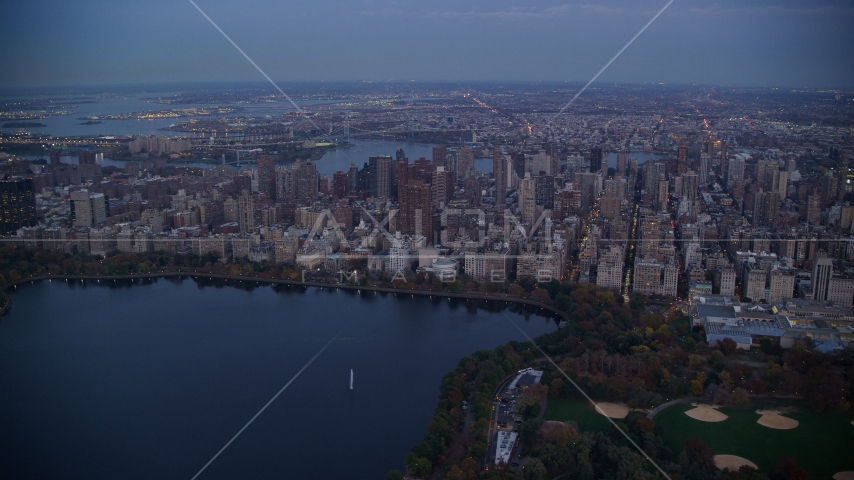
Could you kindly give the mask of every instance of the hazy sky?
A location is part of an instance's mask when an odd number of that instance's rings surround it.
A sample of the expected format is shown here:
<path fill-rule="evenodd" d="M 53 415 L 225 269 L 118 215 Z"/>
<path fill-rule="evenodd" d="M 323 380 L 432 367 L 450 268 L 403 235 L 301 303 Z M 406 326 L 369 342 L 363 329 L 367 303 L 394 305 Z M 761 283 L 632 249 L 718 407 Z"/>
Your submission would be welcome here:
<path fill-rule="evenodd" d="M 587 82 L 668 0 L 603 1 L 586 3 L 528 0 L 315 0 L 296 2 L 269 0 L 196 0 L 197 4 L 274 79 L 284 81 L 327 80 L 397 80 L 562 81 Z M 3 41 L 0 51 L 0 86 L 132 83 L 198 81 L 264 80 L 187 0 L 85 0 L 20 0 L 5 2 L 0 23 Z M 600 78 L 598 82 L 650 82 L 781 86 L 854 87 L 854 2 L 847 0 L 728 0 L 720 1 L 676 0 Z"/>

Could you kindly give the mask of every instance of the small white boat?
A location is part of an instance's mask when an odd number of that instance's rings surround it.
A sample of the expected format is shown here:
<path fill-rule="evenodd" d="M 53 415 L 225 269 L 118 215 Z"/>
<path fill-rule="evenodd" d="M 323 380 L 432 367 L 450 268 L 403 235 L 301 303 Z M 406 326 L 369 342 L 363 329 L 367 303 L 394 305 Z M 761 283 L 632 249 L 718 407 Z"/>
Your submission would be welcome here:
<path fill-rule="evenodd" d="M 351 369 L 350 382 L 350 390 L 353 390 L 353 369 Z"/>

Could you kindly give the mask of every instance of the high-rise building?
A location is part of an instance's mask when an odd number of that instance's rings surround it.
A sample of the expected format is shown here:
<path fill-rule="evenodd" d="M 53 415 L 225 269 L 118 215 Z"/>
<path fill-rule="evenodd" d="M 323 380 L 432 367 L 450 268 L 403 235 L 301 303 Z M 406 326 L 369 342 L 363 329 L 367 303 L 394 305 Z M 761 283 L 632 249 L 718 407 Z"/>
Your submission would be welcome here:
<path fill-rule="evenodd" d="M 655 206 L 657 211 L 661 212 L 665 212 L 668 208 L 669 188 L 669 181 L 662 177 L 657 182 Z"/>
<path fill-rule="evenodd" d="M 96 227 L 106 223 L 107 211 L 107 204 L 105 196 L 101 193 L 92 193 L 85 189 L 72 192 L 70 195 L 71 205 L 74 226 L 79 228 L 84 227 Z"/>
<path fill-rule="evenodd" d="M 395 179 L 394 198 L 399 200 L 402 187 L 409 183 L 410 173 L 410 166 L 408 160 L 405 156 L 402 160 L 396 162 L 394 166 L 395 172 Z"/>
<path fill-rule="evenodd" d="M 847 308 L 852 306 L 852 301 L 854 298 L 854 278 L 844 277 L 832 277 L 828 283 L 827 300 L 837 305 L 843 306 Z"/>
<path fill-rule="evenodd" d="M 247 193 L 251 193 L 252 189 L 252 179 L 247 175 L 237 175 L 233 177 L 233 183 L 237 194 Z"/>
<path fill-rule="evenodd" d="M 507 162 L 499 146 L 495 145 L 493 148 L 493 175 L 495 179 L 496 205 L 500 205 L 505 203 L 505 197 L 507 189 Z"/>
<path fill-rule="evenodd" d="M 519 204 L 519 208 L 523 221 L 526 222 L 532 223 L 537 219 L 535 218 L 536 212 L 536 185 L 534 179 L 531 178 L 530 173 L 526 173 L 524 178 L 520 181 L 519 196 L 518 200 Z"/>
<path fill-rule="evenodd" d="M 771 271 L 769 282 L 769 291 L 767 301 L 772 302 L 788 299 L 793 297 L 795 278 L 794 274 L 788 271 L 778 270 L 776 269 Z"/>
<path fill-rule="evenodd" d="M 774 226 L 777 221 L 779 206 L 779 194 L 775 192 L 766 192 L 761 189 L 754 196 L 753 224 L 757 226 Z"/>
<path fill-rule="evenodd" d="M 292 168 L 296 171 L 296 192 L 295 199 L 299 199 L 307 203 L 314 202 L 317 197 L 319 186 L 319 176 L 315 165 L 310 161 L 300 164 L 295 163 Z"/>
<path fill-rule="evenodd" d="M 456 177 L 458 181 L 466 181 L 469 177 L 474 175 L 474 151 L 464 144 L 463 147 L 458 150 L 457 155 L 457 168 Z"/>
<path fill-rule="evenodd" d="M 733 296 L 735 292 L 736 278 L 736 273 L 734 268 L 730 267 L 722 267 L 717 269 L 715 276 L 715 282 L 717 285 L 719 295 Z"/>
<path fill-rule="evenodd" d="M 349 185 L 349 178 L 348 174 L 342 171 L 338 171 L 333 174 L 333 178 L 332 193 L 336 199 L 340 199 L 346 197 L 349 193 L 348 189 Z"/>
<path fill-rule="evenodd" d="M 743 157 L 739 155 L 735 155 L 729 162 L 727 169 L 727 186 L 730 187 L 734 186 L 738 180 L 743 180 L 744 178 L 745 162 Z"/>
<path fill-rule="evenodd" d="M 644 259 L 640 257 L 636 257 L 634 265 L 635 276 L 633 282 L 633 291 L 640 293 L 657 294 L 665 296 L 676 296 L 678 281 L 678 270 L 675 264 L 662 262 L 652 259 Z"/>
<path fill-rule="evenodd" d="M 617 152 L 616 167 L 616 176 L 625 176 L 627 169 L 627 152 L 623 151 Z"/>
<path fill-rule="evenodd" d="M 35 197 L 32 179 L 15 179 L 7 177 L 0 181 L 0 233 L 5 235 L 13 233 L 22 227 L 30 227 L 36 225 Z"/>
<path fill-rule="evenodd" d="M 450 193 L 452 192 L 453 186 L 449 180 L 451 176 L 450 172 L 445 171 L 444 166 L 437 166 L 433 174 L 431 185 L 431 190 L 432 204 L 434 207 L 441 208 L 447 203 Z"/>
<path fill-rule="evenodd" d="M 391 198 L 391 172 L 392 158 L 389 156 L 374 156 L 369 158 L 369 186 L 370 196 L 376 198 Z"/>
<path fill-rule="evenodd" d="M 555 177 L 551 175 L 538 175 L 534 177 L 535 185 L 535 204 L 551 211 L 554 207 L 555 181 Z"/>
<path fill-rule="evenodd" d="M 830 281 L 833 274 L 833 262 L 831 258 L 821 257 L 816 260 L 813 270 L 811 281 L 812 284 L 813 298 L 817 300 L 827 300 Z"/>
<path fill-rule="evenodd" d="M 604 152 L 602 148 L 598 146 L 591 148 L 590 155 L 590 172 L 593 173 L 601 171 L 608 168 L 605 162 Z"/>
<path fill-rule="evenodd" d="M 620 289 L 623 279 L 624 253 L 622 247 L 615 245 L 609 245 L 605 251 L 600 254 L 597 268 L 596 285 L 605 288 Z"/>
<path fill-rule="evenodd" d="M 721 154 L 719 172 L 722 181 L 726 182 L 728 178 L 727 150 L 726 143 L 722 141 L 721 144 Z"/>
<path fill-rule="evenodd" d="M 91 151 L 87 150 L 79 149 L 77 153 L 78 153 L 78 162 L 80 165 L 91 164 L 96 164 L 95 158 L 95 154 Z"/>
<path fill-rule="evenodd" d="M 258 191 L 269 198 L 275 199 L 276 195 L 275 157 L 265 155 L 261 155 L 257 160 L 258 182 Z"/>
<path fill-rule="evenodd" d="M 681 175 L 687 172 L 688 168 L 687 163 L 687 147 L 684 142 L 680 142 L 680 143 L 677 149 L 677 174 Z"/>
<path fill-rule="evenodd" d="M 429 185 L 417 180 L 412 180 L 406 185 L 404 185 L 400 193 L 400 199 L 399 203 L 400 207 L 398 215 L 398 227 L 401 232 L 411 235 L 423 235 L 430 243 L 432 238 L 431 219 L 432 209 L 430 208 L 431 198 L 431 190 Z"/>
<path fill-rule="evenodd" d="M 701 186 L 705 186 L 709 184 L 708 179 L 710 156 L 708 153 L 701 153 L 700 158 L 698 169 L 698 184 Z"/>
<path fill-rule="evenodd" d="M 255 231 L 255 218 L 254 197 L 250 194 L 245 194 L 237 197 L 237 204 L 238 222 L 240 230 L 240 233 L 250 233 Z"/>
<path fill-rule="evenodd" d="M 835 158 L 837 162 L 836 169 L 838 185 L 837 190 L 837 199 L 841 201 L 847 192 L 847 186 L 848 165 L 847 152 L 843 149 L 841 150 L 835 149 L 831 152 L 831 156 Z"/>
<path fill-rule="evenodd" d="M 821 215 L 821 199 L 819 194 L 814 193 L 807 196 L 807 208 L 806 223 L 811 224 L 817 225 L 820 223 Z"/>
<path fill-rule="evenodd" d="M 437 166 L 441 165 L 446 167 L 446 170 L 451 170 L 446 164 L 447 150 L 443 145 L 438 145 L 432 149 L 432 158 L 433 164 Z"/>
<path fill-rule="evenodd" d="M 50 151 L 50 164 L 51 168 L 56 168 L 60 166 L 60 153 L 58 150 L 52 149 Z"/>
<path fill-rule="evenodd" d="M 347 173 L 348 179 L 348 194 L 352 194 L 355 195 L 359 190 L 359 172 L 357 167 L 354 162 L 351 162 L 350 167 Z"/>
<path fill-rule="evenodd" d="M 689 171 L 682 175 L 682 186 L 680 195 L 680 199 L 695 202 L 697 199 L 699 182 L 698 175 L 692 171 Z"/>

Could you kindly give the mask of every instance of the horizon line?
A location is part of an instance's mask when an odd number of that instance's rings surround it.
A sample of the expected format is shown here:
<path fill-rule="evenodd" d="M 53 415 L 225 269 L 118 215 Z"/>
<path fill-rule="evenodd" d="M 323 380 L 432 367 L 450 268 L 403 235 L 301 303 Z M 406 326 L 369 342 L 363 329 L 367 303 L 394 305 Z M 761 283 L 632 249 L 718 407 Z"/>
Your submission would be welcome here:
<path fill-rule="evenodd" d="M 456 86 L 479 85 L 502 86 L 555 86 L 580 87 L 586 83 L 582 80 L 491 80 L 487 79 L 469 80 L 414 80 L 392 79 L 383 80 L 365 79 L 351 79 L 329 80 L 278 80 L 281 84 L 307 86 L 339 85 L 360 86 L 430 86 Z M 172 87 L 233 86 L 237 85 L 259 89 L 268 83 L 258 80 L 182 80 L 178 81 L 160 80 L 152 81 L 51 84 L 17 85 L 0 85 L 0 94 L 8 94 L 18 91 L 92 89 L 110 88 L 119 89 L 152 87 L 157 88 Z M 590 86 L 588 90 L 628 87 L 700 89 L 711 88 L 762 89 L 792 91 L 801 90 L 854 91 L 854 84 L 847 86 L 827 86 L 715 83 L 658 82 L 651 81 L 641 82 L 621 81 L 601 82 L 595 86 Z"/>

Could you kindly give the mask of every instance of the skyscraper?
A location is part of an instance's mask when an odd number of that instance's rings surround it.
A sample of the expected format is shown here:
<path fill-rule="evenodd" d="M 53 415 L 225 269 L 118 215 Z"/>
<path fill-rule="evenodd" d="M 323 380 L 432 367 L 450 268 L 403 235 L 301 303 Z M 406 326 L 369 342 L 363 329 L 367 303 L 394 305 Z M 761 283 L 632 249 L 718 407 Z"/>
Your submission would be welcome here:
<path fill-rule="evenodd" d="M 776 224 L 779 207 L 779 193 L 773 192 L 766 192 L 761 189 L 755 194 L 753 216 L 753 224 L 756 226 L 773 226 Z"/>
<path fill-rule="evenodd" d="M 94 152 L 88 150 L 78 149 L 78 162 L 80 165 L 91 164 L 96 164 Z"/>
<path fill-rule="evenodd" d="M 398 225 L 400 230 L 404 233 L 412 235 L 424 235 L 430 244 L 431 240 L 431 214 L 430 201 L 431 191 L 430 186 L 416 180 L 414 180 L 401 188 L 399 205 L 400 205 Z"/>
<path fill-rule="evenodd" d="M 535 204 L 549 210 L 554 209 L 554 195 L 555 191 L 554 187 L 555 183 L 555 177 L 551 175 L 538 175 L 534 177 L 535 185 Z"/>
<path fill-rule="evenodd" d="M 441 208 L 447 203 L 449 195 L 453 187 L 448 180 L 451 177 L 450 172 L 445 171 L 444 166 L 437 166 L 433 174 L 431 185 L 432 206 Z"/>
<path fill-rule="evenodd" d="M 437 166 L 441 165 L 447 168 L 446 161 L 447 151 L 445 147 L 441 145 L 438 145 L 432 149 L 432 158 L 433 164 Z"/>
<path fill-rule="evenodd" d="M 395 167 L 395 198 L 399 200 L 401 192 L 403 186 L 409 183 L 410 172 L 408 158 L 404 157 L 404 158 L 396 162 Z"/>
<path fill-rule="evenodd" d="M 532 223 L 536 220 L 535 218 L 536 212 L 535 181 L 530 177 L 530 173 L 526 173 L 524 178 L 520 181 L 519 196 L 518 200 L 519 204 L 519 208 L 523 221 Z"/>
<path fill-rule="evenodd" d="M 349 181 L 348 174 L 342 171 L 338 171 L 333 174 L 332 195 L 337 199 L 345 198 L 348 194 L 348 187 Z"/>
<path fill-rule="evenodd" d="M 493 174 L 495 179 L 496 205 L 504 204 L 507 187 L 507 171 L 506 173 L 507 162 L 499 146 L 495 145 L 493 148 Z"/>
<path fill-rule="evenodd" d="M 474 151 L 470 149 L 465 144 L 464 146 L 457 151 L 457 171 L 456 176 L 458 181 L 464 181 L 474 174 Z"/>
<path fill-rule="evenodd" d="M 679 145 L 677 151 L 677 174 L 681 175 L 687 172 L 687 147 L 683 141 Z"/>
<path fill-rule="evenodd" d="M 847 152 L 844 150 L 834 150 L 837 162 L 836 168 L 837 170 L 837 179 L 838 183 L 837 192 L 837 200 L 842 200 L 847 192 L 847 185 L 848 165 Z"/>
<path fill-rule="evenodd" d="M 355 194 L 359 191 L 358 168 L 353 161 L 351 162 L 350 167 L 347 173 L 348 179 L 348 194 Z"/>
<path fill-rule="evenodd" d="M 722 181 L 727 182 L 727 166 L 728 168 L 727 161 L 727 150 L 726 143 L 722 141 L 721 144 L 721 150 L 720 169 L 719 171 Z"/>
<path fill-rule="evenodd" d="M 708 185 L 708 178 L 710 155 L 704 152 L 700 156 L 700 160 L 698 170 L 698 182 L 700 186 L 704 186 Z"/>
<path fill-rule="evenodd" d="M 813 298 L 817 300 L 826 300 L 828 295 L 828 290 L 833 271 L 833 262 L 831 258 L 823 257 L 817 259 L 814 266 L 811 280 L 812 282 Z"/>
<path fill-rule="evenodd" d="M 3 235 L 14 233 L 17 229 L 27 226 L 36 226 L 35 198 L 32 179 L 12 179 L 7 177 L 0 181 L 0 231 Z"/>
<path fill-rule="evenodd" d="M 623 151 L 617 152 L 616 169 L 616 176 L 625 176 L 627 167 L 627 152 Z"/>
<path fill-rule="evenodd" d="M 593 173 L 598 172 L 603 170 L 604 158 L 604 153 L 601 147 L 597 146 L 592 148 L 590 154 L 590 172 Z"/>
<path fill-rule="evenodd" d="M 370 169 L 369 184 L 370 196 L 377 198 L 391 198 L 391 170 L 392 158 L 389 156 L 375 156 L 369 158 L 369 169 Z"/>
<path fill-rule="evenodd" d="M 262 155 L 257 159 L 258 181 L 258 191 L 269 198 L 275 199 L 276 193 L 275 159 L 273 156 Z"/>
<path fill-rule="evenodd" d="M 239 229 L 240 227 L 240 233 L 249 233 L 254 232 L 255 228 L 254 209 L 254 197 L 250 194 L 239 195 L 237 199 L 238 219 Z"/>
<path fill-rule="evenodd" d="M 107 203 L 105 196 L 101 193 L 91 193 L 86 189 L 73 192 L 70 195 L 73 220 L 74 227 L 96 227 L 106 222 Z"/>
<path fill-rule="evenodd" d="M 50 164 L 51 168 L 56 168 L 60 166 L 60 153 L 58 150 L 52 149 L 50 151 Z"/>

